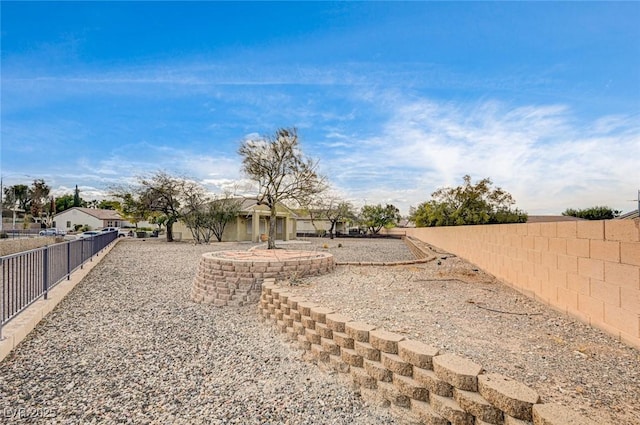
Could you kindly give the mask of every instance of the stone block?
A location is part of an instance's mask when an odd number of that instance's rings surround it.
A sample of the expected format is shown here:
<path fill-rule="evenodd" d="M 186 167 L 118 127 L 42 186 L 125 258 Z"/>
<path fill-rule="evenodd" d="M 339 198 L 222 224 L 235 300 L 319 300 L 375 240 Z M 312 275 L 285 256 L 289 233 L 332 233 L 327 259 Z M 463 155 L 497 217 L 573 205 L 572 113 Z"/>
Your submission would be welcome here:
<path fill-rule="evenodd" d="M 328 328 L 326 324 L 318 322 L 316 322 L 315 325 L 315 329 L 321 337 L 329 339 L 332 339 L 333 335 L 332 330 Z"/>
<path fill-rule="evenodd" d="M 295 322 L 293 323 L 293 327 L 294 333 L 295 331 L 297 335 L 304 335 L 305 333 L 305 327 L 299 322 Z"/>
<path fill-rule="evenodd" d="M 302 317 L 299 311 L 295 310 L 291 309 L 293 310 L 290 310 L 290 314 L 292 318 L 295 322 L 301 322 L 301 319 Z"/>
<path fill-rule="evenodd" d="M 558 404 L 547 403 L 545 404 L 535 404 L 532 409 L 533 421 L 534 425 L 597 425 L 597 423 L 590 419 L 585 417 L 566 407 Z M 607 425 L 601 423 L 598 425 Z"/>
<path fill-rule="evenodd" d="M 286 324 L 281 320 L 277 320 L 276 318 L 276 324 L 275 322 L 276 329 L 282 333 L 286 332 L 286 328 L 287 328 Z"/>
<path fill-rule="evenodd" d="M 336 356 L 340 356 L 340 346 L 337 345 L 333 340 L 324 338 L 321 337 L 321 344 L 322 348 L 330 354 Z"/>
<path fill-rule="evenodd" d="M 452 425 L 474 425 L 474 420 L 473 416 L 460 407 L 460 405 L 454 400 L 452 398 L 439 396 L 435 394 L 430 394 L 429 400 L 430 404 L 434 411 L 451 422 Z"/>
<path fill-rule="evenodd" d="M 490 403 L 501 410 L 508 415 L 518 419 L 532 421 L 532 409 L 533 405 L 539 402 L 540 398 L 537 392 L 523 384 L 505 376 L 498 374 L 487 374 L 478 377 L 478 390 L 481 396 L 483 397 Z"/>
<path fill-rule="evenodd" d="M 328 328 L 335 332 L 340 332 L 345 333 L 345 324 L 351 321 L 351 319 L 345 316 L 335 313 L 331 314 L 327 314 L 325 318 Z"/>
<path fill-rule="evenodd" d="M 301 322 L 305 328 L 311 329 L 315 329 L 315 321 L 311 319 L 312 318 L 304 315 L 302 315 L 301 320 Z"/>
<path fill-rule="evenodd" d="M 364 370 L 372 377 L 378 381 L 387 382 L 392 382 L 392 372 L 387 369 L 378 362 L 377 361 L 363 360 Z"/>
<path fill-rule="evenodd" d="M 478 376 L 483 370 L 481 366 L 468 359 L 457 356 L 453 354 L 444 354 L 433 357 L 433 368 L 436 376 L 456 388 L 469 391 L 478 391 Z"/>
<path fill-rule="evenodd" d="M 329 358 L 329 363 L 331 368 L 336 371 L 342 373 L 348 373 L 350 369 L 350 366 L 342 360 L 340 356 L 330 355 Z"/>
<path fill-rule="evenodd" d="M 375 329 L 377 327 L 361 322 L 349 322 L 345 324 L 345 333 L 351 337 L 354 341 L 365 342 L 369 342 L 369 332 Z"/>
<path fill-rule="evenodd" d="M 326 315 L 329 314 L 333 313 L 333 310 L 328 308 L 322 307 L 315 307 L 311 309 L 311 312 L 310 317 L 316 322 L 318 322 L 324 324 L 326 323 Z"/>
<path fill-rule="evenodd" d="M 368 360 L 376 361 L 380 361 L 380 351 L 374 348 L 371 344 L 364 342 L 359 342 L 355 341 L 354 344 L 354 348 L 356 352 L 364 358 Z"/>
<path fill-rule="evenodd" d="M 403 360 L 413 365 L 413 366 L 425 369 L 432 369 L 433 367 L 432 358 L 438 354 L 438 349 L 423 343 L 411 340 L 405 340 L 398 342 L 398 354 Z"/>
<path fill-rule="evenodd" d="M 297 310 L 300 311 L 301 315 L 304 316 L 311 316 L 311 308 L 316 307 L 318 307 L 318 305 L 314 303 L 304 301 L 306 302 L 299 302 L 297 305 Z"/>
<path fill-rule="evenodd" d="M 450 425 L 449 421 L 441 416 L 433 410 L 430 404 L 423 401 L 411 399 L 410 403 L 411 409 L 418 417 L 422 421 L 424 425 Z"/>
<path fill-rule="evenodd" d="M 457 389 L 453 389 L 453 398 L 464 410 L 471 414 L 476 418 L 476 422 L 479 420 L 484 421 L 485 423 L 498 425 L 502 424 L 504 419 L 502 411 L 492 405 L 477 392 L 468 391 Z"/>
<path fill-rule="evenodd" d="M 400 392 L 402 394 L 406 396 L 416 400 L 427 401 L 429 392 L 424 386 L 415 380 L 409 377 L 394 374 L 392 378 L 392 382 Z"/>
<path fill-rule="evenodd" d="M 533 425 L 533 422 L 519 419 L 512 417 L 508 415 L 504 415 L 504 424 L 502 425 Z"/>
<path fill-rule="evenodd" d="M 306 350 L 310 350 L 311 348 L 311 344 L 308 340 L 305 335 L 298 335 L 297 338 L 298 344 L 300 348 Z"/>
<path fill-rule="evenodd" d="M 383 382 L 378 380 L 377 385 L 379 390 L 383 398 L 387 400 L 391 403 L 398 406 L 407 408 L 411 408 L 411 399 L 405 395 L 401 394 L 399 390 L 391 383 Z"/>
<path fill-rule="evenodd" d="M 333 338 L 334 342 L 342 348 L 354 349 L 354 339 L 347 335 L 347 334 L 340 332 L 333 331 Z"/>
<path fill-rule="evenodd" d="M 383 366 L 391 371 L 395 374 L 406 376 L 412 376 L 413 368 L 411 364 L 404 361 L 397 355 L 383 352 L 381 355 L 381 362 Z"/>
<path fill-rule="evenodd" d="M 321 341 L 321 338 L 319 334 L 314 330 L 307 328 L 305 328 L 305 335 L 308 341 L 314 344 L 320 345 Z"/>
<path fill-rule="evenodd" d="M 355 350 L 346 348 L 341 348 L 341 358 L 343 361 L 351 366 L 363 368 L 363 360 L 362 356 L 358 355 Z"/>
<path fill-rule="evenodd" d="M 398 343 L 406 338 L 403 336 L 395 333 L 389 332 L 381 329 L 372 330 L 369 334 L 369 343 L 375 348 L 382 352 L 394 354 L 398 354 Z"/>
<path fill-rule="evenodd" d="M 319 345 L 312 343 L 311 348 L 311 352 L 313 357 L 319 361 L 326 362 L 330 361 L 329 360 L 329 353 L 326 351 Z"/>
<path fill-rule="evenodd" d="M 449 383 L 438 378 L 434 371 L 415 367 L 413 369 L 413 378 L 417 381 L 424 385 L 431 393 L 446 397 L 451 397 L 453 394 L 453 387 Z"/>
<path fill-rule="evenodd" d="M 359 386 L 370 389 L 377 389 L 377 380 L 369 375 L 364 369 L 357 367 L 351 367 L 350 370 L 354 383 Z"/>

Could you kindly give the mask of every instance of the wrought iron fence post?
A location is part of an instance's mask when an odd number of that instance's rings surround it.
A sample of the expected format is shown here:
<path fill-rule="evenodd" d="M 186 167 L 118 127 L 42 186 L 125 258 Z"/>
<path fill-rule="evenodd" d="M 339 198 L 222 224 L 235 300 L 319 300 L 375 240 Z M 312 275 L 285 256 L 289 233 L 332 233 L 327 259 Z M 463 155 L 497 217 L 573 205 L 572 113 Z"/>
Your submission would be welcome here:
<path fill-rule="evenodd" d="M 69 240 L 67 243 L 67 280 L 70 280 L 71 268 L 71 243 Z"/>
<path fill-rule="evenodd" d="M 0 341 L 4 339 L 2 335 L 3 326 L 5 318 L 4 319 L 5 313 L 5 293 L 4 270 L 4 260 L 0 257 L 0 270 L 2 270 L 2 278 L 0 281 L 1 285 L 0 290 Z"/>
<path fill-rule="evenodd" d="M 46 245 L 43 252 L 43 282 L 44 300 L 48 299 L 48 253 L 49 249 Z"/>

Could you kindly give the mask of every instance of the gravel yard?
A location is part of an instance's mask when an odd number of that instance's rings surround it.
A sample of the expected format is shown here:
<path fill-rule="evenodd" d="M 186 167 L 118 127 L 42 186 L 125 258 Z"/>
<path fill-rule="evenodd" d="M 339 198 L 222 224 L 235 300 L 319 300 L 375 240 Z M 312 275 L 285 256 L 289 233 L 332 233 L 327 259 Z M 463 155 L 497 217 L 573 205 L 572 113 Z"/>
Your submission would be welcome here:
<path fill-rule="evenodd" d="M 261 424 L 386 424 L 395 422 L 388 412 L 368 404 L 333 375 L 325 374 L 302 359 L 302 352 L 293 349 L 258 321 L 255 306 L 219 309 L 189 301 L 189 292 L 201 253 L 215 250 L 248 249 L 248 244 L 217 244 L 203 246 L 155 241 L 124 241 L 111 252 L 0 366 L 0 422 L 15 423 L 20 415 L 31 423 L 84 424 L 88 423 Z"/>
<path fill-rule="evenodd" d="M 72 292 L 0 366 L 0 422 L 13 423 L 19 413 L 33 417 L 32 423 L 147 423 L 394 424 L 389 412 L 363 400 L 337 376 L 328 374 L 302 359 L 302 352 L 285 342 L 276 332 L 258 321 L 255 306 L 219 309 L 189 301 L 189 293 L 200 255 L 213 250 L 248 249 L 252 244 L 214 244 L 207 246 L 134 240 L 121 242 Z M 640 352 L 594 329 L 559 314 L 505 286 L 454 256 L 441 254 L 436 262 L 406 266 L 339 266 L 329 275 L 303 279 L 290 289 L 346 315 L 469 358 L 483 365 L 488 371 L 506 374 L 536 389 L 544 401 L 562 403 L 596 420 L 625 425 L 640 424 Z M 284 246 L 288 249 L 322 250 L 325 243 L 338 261 L 399 261 L 413 258 L 402 241 L 383 239 L 312 239 Z"/>
<path fill-rule="evenodd" d="M 504 374 L 530 386 L 540 394 L 542 401 L 563 404 L 599 422 L 615 425 L 640 425 L 640 352 L 619 342 L 609 335 L 557 312 L 526 297 L 462 260 L 449 254 L 440 253 L 436 261 L 408 266 L 339 266 L 333 274 L 302 279 L 290 290 L 358 321 L 363 321 L 429 344 L 445 352 L 453 353 L 467 357 L 482 365 L 487 371 Z M 406 249 L 399 240 L 312 240 L 308 249 L 321 249 L 324 242 L 337 261 L 357 261 L 360 255 L 364 261 L 389 261 L 396 256 L 402 256 Z"/>

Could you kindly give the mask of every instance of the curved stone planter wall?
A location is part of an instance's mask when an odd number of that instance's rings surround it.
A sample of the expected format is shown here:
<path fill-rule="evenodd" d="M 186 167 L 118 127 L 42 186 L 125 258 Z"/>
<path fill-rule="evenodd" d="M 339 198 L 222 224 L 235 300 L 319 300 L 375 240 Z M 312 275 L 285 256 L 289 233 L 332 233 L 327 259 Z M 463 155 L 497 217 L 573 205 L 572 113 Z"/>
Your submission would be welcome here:
<path fill-rule="evenodd" d="M 231 251 L 213 252 L 202 254 L 197 273 L 192 286 L 191 299 L 197 302 L 223 306 L 229 305 L 240 306 L 249 301 L 256 302 L 260 298 L 261 284 L 265 278 L 274 278 L 285 279 L 324 274 L 333 271 L 335 264 L 332 254 L 324 252 L 314 252 L 295 250 L 263 250 L 258 249 L 250 251 Z"/>
<path fill-rule="evenodd" d="M 584 417 L 559 404 L 542 404 L 538 395 L 533 389 L 503 375 L 486 373 L 482 367 L 468 359 L 451 354 L 440 353 L 438 349 L 362 322 L 356 322 L 319 305 L 288 293 L 287 288 L 276 285 L 274 280 L 264 281 L 258 310 L 261 317 L 309 353 L 312 359 L 338 372 L 350 375 L 355 385 L 359 387 L 362 395 L 376 399 L 385 399 L 407 422 L 435 425 L 596 425 L 594 421 Z"/>

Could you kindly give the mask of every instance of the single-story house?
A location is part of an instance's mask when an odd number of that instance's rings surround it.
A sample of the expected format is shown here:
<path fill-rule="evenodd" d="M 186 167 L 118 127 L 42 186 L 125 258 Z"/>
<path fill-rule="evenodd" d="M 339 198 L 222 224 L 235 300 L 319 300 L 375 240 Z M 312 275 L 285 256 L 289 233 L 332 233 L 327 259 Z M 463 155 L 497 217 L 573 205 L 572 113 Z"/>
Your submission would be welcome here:
<path fill-rule="evenodd" d="M 299 213 L 297 220 L 297 236 L 310 236 L 321 235 L 325 233 L 328 234 L 331 227 L 331 221 L 325 218 L 315 218 L 311 219 L 311 215 L 307 213 Z M 350 222 L 346 220 L 339 220 L 336 225 L 334 230 L 335 234 L 348 234 L 350 229 Z"/>
<path fill-rule="evenodd" d="M 270 215 L 270 211 L 268 207 L 264 205 L 258 205 L 256 198 L 237 198 L 241 203 L 240 211 L 236 218 L 227 224 L 223 233 L 222 241 L 228 242 L 233 241 L 248 241 L 257 242 L 261 240 L 261 235 L 267 235 L 269 230 Z M 294 211 L 282 204 L 277 204 L 276 231 L 276 240 L 288 240 L 295 239 L 297 222 L 298 217 Z M 181 220 L 173 225 L 174 236 L 179 232 L 182 240 L 194 240 L 191 232 Z"/>
<path fill-rule="evenodd" d="M 100 229 L 106 227 L 122 227 L 126 222 L 117 211 L 113 210 L 78 207 L 73 207 L 55 215 L 53 221 L 52 227 L 69 231 L 73 231 L 76 225 L 83 226 L 88 226 L 91 230 Z"/>

